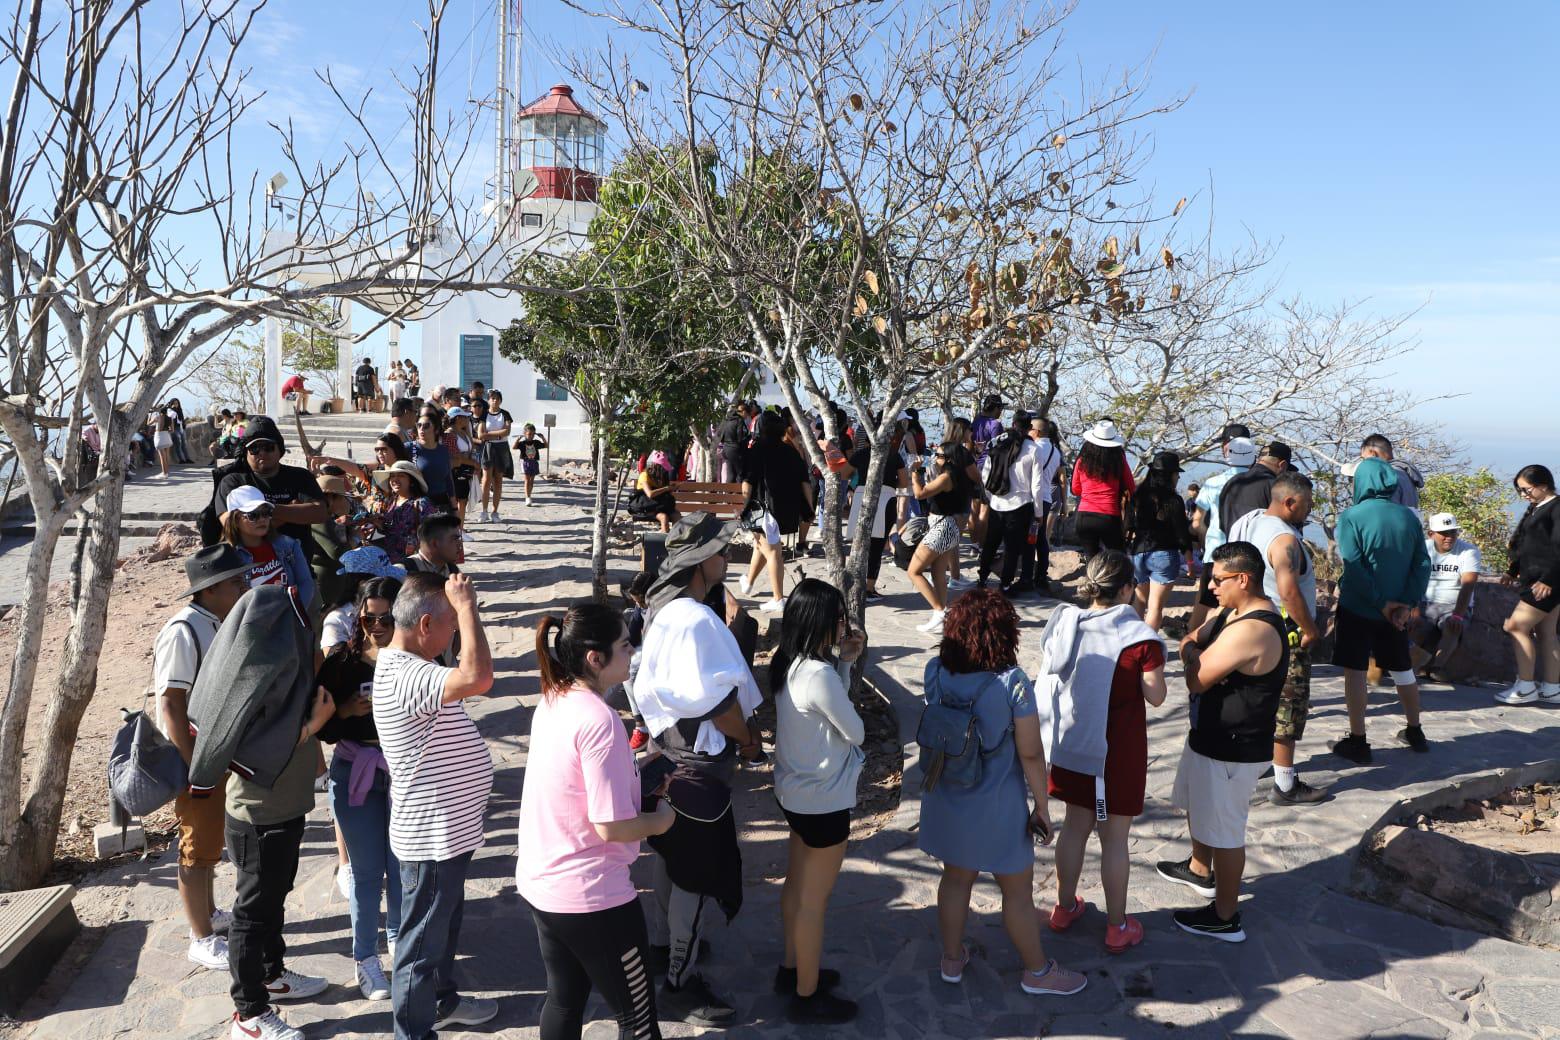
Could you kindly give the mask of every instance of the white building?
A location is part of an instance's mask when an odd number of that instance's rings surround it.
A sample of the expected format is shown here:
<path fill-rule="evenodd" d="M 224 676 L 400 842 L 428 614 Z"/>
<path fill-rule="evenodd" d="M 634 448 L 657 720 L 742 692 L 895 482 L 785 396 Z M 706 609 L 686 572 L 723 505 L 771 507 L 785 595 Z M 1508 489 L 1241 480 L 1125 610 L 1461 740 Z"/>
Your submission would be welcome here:
<path fill-rule="evenodd" d="M 558 252 L 579 248 L 597 208 L 595 200 L 602 169 L 604 123 L 575 102 L 570 86 L 558 85 L 519 112 L 515 120 L 519 167 L 532 176 L 521 176 L 504 234 L 510 243 Z M 422 321 L 421 377 L 425 395 L 440 385 L 470 386 L 475 380 L 503 392 L 505 406 L 519 425 L 530 421 L 543 430 L 545 415 L 556 418 L 550 445 L 564 454 L 588 454 L 591 436 L 583 412 L 563 388 L 542 379 L 528 363 L 513 363 L 498 354 L 499 334 L 525 313 L 522 299 L 515 294 L 462 293 L 440 301 L 436 311 Z M 518 250 L 508 248 L 492 250 L 497 263 L 506 263 Z"/>

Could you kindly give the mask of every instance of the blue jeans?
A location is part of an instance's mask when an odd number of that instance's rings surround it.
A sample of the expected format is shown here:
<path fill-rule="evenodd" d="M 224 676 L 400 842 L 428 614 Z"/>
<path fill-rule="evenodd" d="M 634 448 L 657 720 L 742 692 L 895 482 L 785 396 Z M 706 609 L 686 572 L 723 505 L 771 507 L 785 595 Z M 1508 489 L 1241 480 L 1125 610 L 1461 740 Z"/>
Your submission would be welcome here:
<path fill-rule="evenodd" d="M 429 1040 L 434 1036 L 433 1023 L 456 1008 L 460 998 L 453 970 L 463 913 L 464 883 L 472 856 L 469 852 L 445 861 L 400 861 L 401 884 L 404 896 L 403 913 L 392 977 L 392 1005 L 395 1040 Z"/>
<path fill-rule="evenodd" d="M 394 944 L 400 931 L 402 914 L 402 887 L 398 861 L 389 846 L 389 779 L 382 771 L 376 771 L 373 785 L 361 806 L 350 806 L 348 790 L 352 764 L 339 757 L 334 757 L 329 770 L 331 810 L 347 846 L 353 883 L 353 892 L 350 905 L 353 937 L 353 960 L 363 960 L 377 954 L 381 891 L 385 894 L 385 932 L 388 940 Z"/>

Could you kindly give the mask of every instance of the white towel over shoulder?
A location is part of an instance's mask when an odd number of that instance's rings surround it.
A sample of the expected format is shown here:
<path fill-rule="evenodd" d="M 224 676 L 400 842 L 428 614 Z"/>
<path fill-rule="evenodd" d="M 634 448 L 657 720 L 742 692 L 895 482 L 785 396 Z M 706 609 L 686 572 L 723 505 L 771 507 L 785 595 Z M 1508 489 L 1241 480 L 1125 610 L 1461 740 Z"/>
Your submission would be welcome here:
<path fill-rule="evenodd" d="M 639 669 L 633 681 L 634 701 L 651 734 L 659 735 L 678 721 L 707 715 L 735 688 L 744 716 L 750 716 L 762 700 L 761 692 L 732 632 L 712 609 L 690 598 L 678 598 L 659 610 L 646 631 Z M 714 756 L 725 749 L 726 739 L 710 720 L 701 724 L 693 750 Z"/>

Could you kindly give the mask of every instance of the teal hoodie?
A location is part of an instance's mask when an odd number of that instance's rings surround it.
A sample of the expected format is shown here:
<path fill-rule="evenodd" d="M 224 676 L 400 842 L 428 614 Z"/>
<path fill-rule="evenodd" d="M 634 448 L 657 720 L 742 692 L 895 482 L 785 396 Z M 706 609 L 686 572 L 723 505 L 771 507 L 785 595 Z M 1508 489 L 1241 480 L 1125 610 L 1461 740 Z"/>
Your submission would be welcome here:
<path fill-rule="evenodd" d="M 1354 505 L 1341 513 L 1336 530 L 1338 550 L 1343 563 L 1339 594 L 1340 606 L 1364 617 L 1379 618 L 1388 601 L 1417 606 L 1424 598 L 1431 571 L 1425 536 L 1413 511 L 1391 500 L 1398 487 L 1398 475 L 1390 465 L 1376 458 L 1363 459 L 1354 475 Z"/>

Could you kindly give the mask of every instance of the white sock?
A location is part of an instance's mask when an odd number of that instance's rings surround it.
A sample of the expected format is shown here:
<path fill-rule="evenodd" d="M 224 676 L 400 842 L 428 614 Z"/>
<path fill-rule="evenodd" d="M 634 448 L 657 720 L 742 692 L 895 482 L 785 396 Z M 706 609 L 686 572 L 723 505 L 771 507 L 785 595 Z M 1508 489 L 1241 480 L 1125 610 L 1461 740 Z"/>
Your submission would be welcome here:
<path fill-rule="evenodd" d="M 1292 766 L 1280 766 L 1276 764 L 1273 766 L 1275 786 L 1281 791 L 1288 792 L 1293 788 L 1296 777 L 1296 769 Z"/>
<path fill-rule="evenodd" d="M 1538 684 L 1532 680 L 1519 680 L 1514 683 L 1513 689 L 1525 692 L 1529 692 L 1538 689 Z"/>
<path fill-rule="evenodd" d="M 1539 690 L 1542 695 L 1552 697 L 1560 694 L 1560 682 L 1544 682 L 1539 684 Z"/>

